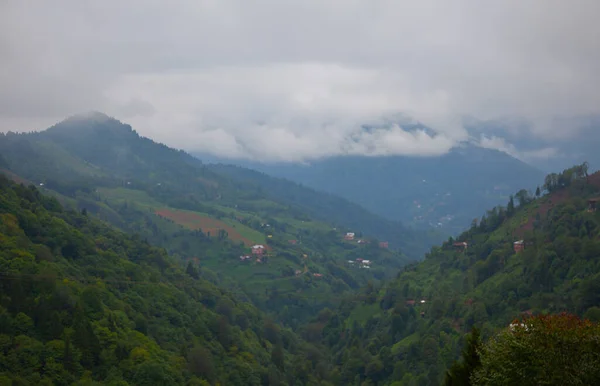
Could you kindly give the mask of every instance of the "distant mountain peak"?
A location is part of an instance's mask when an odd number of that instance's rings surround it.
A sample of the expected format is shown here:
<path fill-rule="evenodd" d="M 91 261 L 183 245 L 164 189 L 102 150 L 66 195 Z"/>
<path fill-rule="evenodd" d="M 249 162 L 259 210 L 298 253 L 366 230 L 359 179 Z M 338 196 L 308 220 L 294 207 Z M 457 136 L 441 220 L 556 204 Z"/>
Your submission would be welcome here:
<path fill-rule="evenodd" d="M 96 122 L 117 121 L 115 118 L 111 117 L 104 113 L 99 111 L 90 111 L 86 112 L 75 114 L 69 117 L 61 122 L 72 122 L 91 121 Z"/>
<path fill-rule="evenodd" d="M 115 135 L 130 135 L 130 133 L 135 133 L 131 126 L 120 121 L 119 120 L 99 111 L 90 111 L 73 115 L 47 129 L 48 133 L 56 135 L 69 135 L 77 133 L 80 135 L 92 132 L 109 132 Z"/>

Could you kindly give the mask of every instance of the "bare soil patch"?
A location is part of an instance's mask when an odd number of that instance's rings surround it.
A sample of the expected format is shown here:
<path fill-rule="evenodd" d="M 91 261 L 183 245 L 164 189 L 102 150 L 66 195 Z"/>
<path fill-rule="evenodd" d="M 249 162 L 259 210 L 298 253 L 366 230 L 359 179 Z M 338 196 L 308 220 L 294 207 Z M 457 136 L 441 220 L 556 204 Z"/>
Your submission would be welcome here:
<path fill-rule="evenodd" d="M 169 219 L 174 222 L 187 228 L 196 230 L 199 229 L 205 234 L 212 236 L 218 236 L 219 230 L 223 230 L 227 232 L 228 238 L 234 241 L 242 241 L 246 246 L 250 246 L 256 244 L 252 241 L 242 236 L 236 229 L 222 221 L 196 213 L 167 209 L 160 209 L 155 211 L 156 215 Z"/>

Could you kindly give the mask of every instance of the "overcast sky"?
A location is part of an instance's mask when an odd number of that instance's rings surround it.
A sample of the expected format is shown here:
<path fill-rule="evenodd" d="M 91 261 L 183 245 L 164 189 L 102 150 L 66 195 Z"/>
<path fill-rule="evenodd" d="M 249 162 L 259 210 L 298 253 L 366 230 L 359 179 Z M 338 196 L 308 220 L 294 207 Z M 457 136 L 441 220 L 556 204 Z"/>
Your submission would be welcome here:
<path fill-rule="evenodd" d="M 102 111 L 132 125 L 141 134 L 175 147 L 231 156 L 293 160 L 345 153 L 436 155 L 442 153 L 467 136 L 462 124 L 465 115 L 484 120 L 505 117 L 520 117 L 533 122 L 529 129 L 534 136 L 558 139 L 577 135 L 577 125 L 554 124 L 552 119 L 600 114 L 600 0 L 441 0 L 437 1 L 369 0 L 237 0 L 175 1 L 153 0 L 99 1 L 77 0 L 1 0 L 0 5 L 0 131 L 42 129 L 70 115 L 91 110 Z M 364 132 L 359 125 L 399 113 L 430 126 L 440 134 L 433 137 L 421 132 L 405 132 L 401 126 Z M 503 139 L 486 135 L 484 145 L 518 151 Z M 545 156 L 553 149 L 543 148 L 538 155 Z"/>

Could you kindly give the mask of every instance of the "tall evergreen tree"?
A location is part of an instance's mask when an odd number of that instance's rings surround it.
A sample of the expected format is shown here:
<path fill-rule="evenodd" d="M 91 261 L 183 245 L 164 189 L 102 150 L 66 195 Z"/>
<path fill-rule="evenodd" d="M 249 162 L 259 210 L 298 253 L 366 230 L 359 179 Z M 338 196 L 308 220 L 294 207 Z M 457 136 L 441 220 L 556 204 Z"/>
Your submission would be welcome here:
<path fill-rule="evenodd" d="M 466 344 L 463 350 L 461 360 L 455 362 L 447 372 L 446 372 L 444 384 L 446 386 L 471 386 L 471 376 L 477 368 L 481 367 L 481 362 L 479 354 L 479 350 L 481 345 L 480 332 L 476 327 L 473 327 L 471 332 L 468 337 Z"/>
<path fill-rule="evenodd" d="M 514 199 L 513 195 L 511 195 L 507 206 L 507 213 L 509 216 L 513 214 L 515 209 L 514 203 Z"/>

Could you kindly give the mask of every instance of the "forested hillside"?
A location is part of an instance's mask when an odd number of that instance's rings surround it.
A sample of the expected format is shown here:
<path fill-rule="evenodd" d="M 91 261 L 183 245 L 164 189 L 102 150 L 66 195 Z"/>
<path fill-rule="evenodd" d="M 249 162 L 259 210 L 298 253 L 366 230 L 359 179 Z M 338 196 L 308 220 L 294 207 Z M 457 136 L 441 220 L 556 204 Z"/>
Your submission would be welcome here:
<path fill-rule="evenodd" d="M 226 287 L 241 299 L 248 299 L 278 320 L 296 328 L 325 307 L 335 308 L 343 298 L 368 282 L 391 278 L 409 259 L 405 254 L 394 249 L 394 240 L 405 244 L 407 253 L 414 258 L 428 245 L 429 236 L 382 219 L 347 201 L 287 183 L 279 184 L 272 178 L 239 178 L 205 166 L 194 157 L 139 136 L 132 128 L 104 115 L 70 118 L 43 132 L 27 134 L 9 134 L 0 136 L 0 152 L 4 169 L 13 179 L 37 185 L 42 191 L 56 196 L 64 205 L 97 217 L 129 233 L 134 233 L 154 245 L 163 247 L 182 265 L 198 270 L 200 276 L 214 283 Z M 343 240 L 347 232 L 356 234 L 352 240 Z M 390 237 L 377 240 L 376 233 Z M 361 230 L 372 229 L 373 235 Z M 264 246 L 258 251 L 251 247 Z"/>
<path fill-rule="evenodd" d="M 318 214 L 329 223 L 339 226 L 353 226 L 353 231 L 360 232 L 388 241 L 391 248 L 402 249 L 408 256 L 417 259 L 432 245 L 440 241 L 435 235 L 410 229 L 397 222 L 393 222 L 372 214 L 359 206 L 337 197 L 302 188 L 295 184 L 282 184 L 251 173 L 236 173 L 233 179 L 230 170 L 204 166 L 201 161 L 184 152 L 169 148 L 141 136 L 130 126 L 100 113 L 71 117 L 40 133 L 20 134 L 9 133 L 0 137 L 0 149 L 10 170 L 33 181 L 45 183 L 47 187 L 66 193 L 73 193 L 85 186 L 122 186 L 135 187 L 145 191 L 153 197 L 179 208 L 202 208 L 210 211 L 212 203 L 227 207 L 243 207 L 251 211 L 269 210 L 268 202 L 283 204 L 287 213 L 298 217 L 305 216 L 307 211 L 313 214 Z M 321 201 L 328 204 L 325 212 Z"/>
<path fill-rule="evenodd" d="M 56 199 L 45 197 L 36 188 L 15 184 L 0 175 L 0 383 L 17 385 L 160 385 L 212 385 L 321 384 L 319 380 L 328 377 L 329 368 L 317 347 L 305 343 L 292 332 L 281 328 L 261 315 L 250 303 L 242 302 L 198 276 L 193 268 L 185 272 L 164 250 L 153 247 L 141 239 L 118 232 L 83 213 L 64 209 Z"/>
<path fill-rule="evenodd" d="M 459 355 L 466 334 L 474 326 L 480 327 L 484 340 L 522 315 L 568 312 L 596 321 L 600 321 L 600 261 L 600 210 L 595 209 L 596 197 L 600 196 L 600 174 L 587 175 L 587 165 L 583 164 L 548 177 L 538 196 L 531 197 L 522 192 L 518 198 L 511 198 L 507 206 L 495 208 L 460 236 L 432 249 L 423 262 L 406 267 L 395 280 L 380 288 L 368 286 L 355 301 L 346 304 L 323 325 L 321 339 L 335 351 L 334 360 L 341 373 L 342 385 L 439 385 L 443 380 L 445 371 Z"/>

